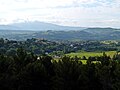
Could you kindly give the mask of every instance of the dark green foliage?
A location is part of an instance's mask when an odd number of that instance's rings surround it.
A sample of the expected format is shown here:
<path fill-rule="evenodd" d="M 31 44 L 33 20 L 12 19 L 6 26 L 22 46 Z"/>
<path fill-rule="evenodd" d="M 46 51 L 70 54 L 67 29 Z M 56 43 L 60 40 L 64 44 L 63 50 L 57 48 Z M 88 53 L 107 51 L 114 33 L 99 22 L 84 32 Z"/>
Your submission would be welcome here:
<path fill-rule="evenodd" d="M 56 74 L 53 81 L 55 85 L 54 87 L 53 85 L 53 89 L 56 90 L 74 90 L 79 89 L 79 81 L 81 78 L 81 74 L 80 76 L 81 72 L 80 69 L 80 65 L 77 63 L 73 61 L 68 57 L 64 56 L 66 57 L 61 58 L 63 59 L 57 63 L 53 63 L 55 64 L 55 68 L 54 69 Z"/>
<path fill-rule="evenodd" d="M 20 84 L 18 88 L 20 89 L 18 90 L 39 90 L 37 89 L 44 90 L 49 90 L 48 84 L 49 80 L 49 78 L 44 66 L 41 61 L 36 61 L 32 63 L 30 63 L 27 65 L 26 66 L 20 74 Z"/>
<path fill-rule="evenodd" d="M 75 58 L 71 58 L 66 56 L 62 57 L 60 60 L 56 61 L 53 62 L 51 56 L 45 55 L 39 56 L 39 57 L 31 53 L 28 54 L 23 48 L 19 48 L 15 54 L 11 56 L 9 55 L 1 54 L 0 57 L 0 90 L 119 90 L 120 88 L 120 64 L 118 61 L 120 60 L 114 60 L 112 59 L 104 53 L 103 52 L 103 56 L 95 57 L 89 57 L 87 61 L 87 64 L 81 64 L 83 63 L 78 61 L 77 55 Z M 100 62 L 93 64 L 95 63 L 92 63 L 93 60 L 100 61 Z"/>
<path fill-rule="evenodd" d="M 76 41 L 78 40 L 69 41 L 65 40 L 67 41 L 51 41 L 43 39 L 35 39 L 35 38 L 24 40 L 26 41 L 19 41 L 11 40 L 0 38 L 0 54 L 6 54 L 10 56 L 14 56 L 17 51 L 17 47 L 18 48 L 22 47 L 23 48 L 28 52 L 32 52 L 38 55 L 47 54 L 49 54 L 53 56 L 56 56 L 60 57 L 67 53 L 82 51 L 88 51 L 92 52 L 97 51 L 111 51 L 115 50 L 119 51 L 120 47 L 120 41 L 89 41 L 91 40 L 87 41 Z M 107 44 L 108 43 L 110 44 Z"/>
<path fill-rule="evenodd" d="M 82 60 L 87 60 L 85 56 L 84 57 L 83 55 Z"/>

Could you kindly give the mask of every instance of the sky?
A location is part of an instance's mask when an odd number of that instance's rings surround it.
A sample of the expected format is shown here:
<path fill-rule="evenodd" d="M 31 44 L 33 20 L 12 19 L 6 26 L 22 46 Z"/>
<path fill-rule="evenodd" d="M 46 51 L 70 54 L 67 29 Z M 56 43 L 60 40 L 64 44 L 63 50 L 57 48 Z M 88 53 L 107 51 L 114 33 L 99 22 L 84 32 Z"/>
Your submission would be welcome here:
<path fill-rule="evenodd" d="M 53 23 L 55 24 L 67 26 L 71 26 L 90 27 L 111 27 L 120 28 L 120 0 L 0 0 L 0 24 L 9 24 L 18 22 L 31 21 L 37 21 Z"/>

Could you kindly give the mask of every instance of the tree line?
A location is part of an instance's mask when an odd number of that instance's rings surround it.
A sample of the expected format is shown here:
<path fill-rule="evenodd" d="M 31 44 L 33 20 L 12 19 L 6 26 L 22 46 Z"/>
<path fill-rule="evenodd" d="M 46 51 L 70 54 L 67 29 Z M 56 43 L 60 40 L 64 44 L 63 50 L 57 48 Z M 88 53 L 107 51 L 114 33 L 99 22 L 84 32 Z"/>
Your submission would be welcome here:
<path fill-rule="evenodd" d="M 120 88 L 120 61 L 119 63 L 120 57 L 119 59 L 119 54 L 114 55 L 114 58 L 111 58 L 104 53 L 103 56 L 101 56 L 98 58 L 95 59 L 101 62 L 93 63 L 92 64 L 92 60 L 94 60 L 94 58 L 90 58 L 88 59 L 86 64 L 84 64 L 80 61 L 76 59 L 71 58 L 67 56 L 65 56 L 61 58 L 58 60 L 53 60 L 53 58 L 51 56 L 43 55 L 38 56 L 32 53 L 28 53 L 22 48 L 18 48 L 16 53 L 12 56 L 11 56 L 4 54 L 0 54 L 0 90 L 119 90 Z"/>
<path fill-rule="evenodd" d="M 50 54 L 54 56 L 62 56 L 64 54 L 72 52 L 85 51 L 93 52 L 96 51 L 120 51 L 119 48 L 120 50 L 120 42 L 116 43 L 112 43 L 108 44 L 102 43 L 102 41 L 67 41 L 69 40 L 63 41 L 51 41 L 43 39 L 38 39 L 34 38 L 25 40 L 26 41 L 21 41 L 11 40 L 0 38 L 0 53 L 2 54 L 13 55 L 16 53 L 16 49 L 22 47 L 28 52 L 33 52 L 35 54 L 46 54 L 44 53 Z"/>

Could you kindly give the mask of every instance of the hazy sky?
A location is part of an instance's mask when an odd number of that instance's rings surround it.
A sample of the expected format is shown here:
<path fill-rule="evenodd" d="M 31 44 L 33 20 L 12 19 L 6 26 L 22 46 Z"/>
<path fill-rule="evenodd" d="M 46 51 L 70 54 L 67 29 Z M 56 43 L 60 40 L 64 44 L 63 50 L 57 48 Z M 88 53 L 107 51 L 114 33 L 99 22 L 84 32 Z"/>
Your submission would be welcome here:
<path fill-rule="evenodd" d="M 92 27 L 120 27 L 120 0 L 0 0 L 0 24 L 7 24 L 15 22 L 30 21 L 36 21 L 34 20 L 48 22 L 63 25 L 73 26 Z"/>

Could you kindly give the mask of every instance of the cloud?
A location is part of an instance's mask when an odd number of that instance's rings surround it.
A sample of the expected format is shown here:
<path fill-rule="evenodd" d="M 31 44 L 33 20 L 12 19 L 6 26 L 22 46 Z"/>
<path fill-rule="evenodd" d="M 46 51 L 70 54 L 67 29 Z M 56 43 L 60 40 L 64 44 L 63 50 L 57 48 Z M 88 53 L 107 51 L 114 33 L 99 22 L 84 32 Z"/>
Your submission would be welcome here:
<path fill-rule="evenodd" d="M 22 2 L 27 3 L 29 1 L 27 0 L 13 0 L 16 2 Z"/>
<path fill-rule="evenodd" d="M 109 24 L 110 25 L 113 27 L 114 26 L 118 26 L 119 22 L 118 24 L 117 21 L 113 21 L 116 20 L 120 21 L 120 0 L 0 0 L 0 18 L 6 19 L 5 20 L 4 22 L 10 23 L 13 22 L 17 22 L 27 20 L 33 21 L 36 20 L 48 22 L 65 25 L 80 26 L 100 26 L 98 25 L 104 26 Z M 109 23 L 106 23 L 107 22 Z"/>
<path fill-rule="evenodd" d="M 88 8 L 95 7 L 101 7 L 106 6 L 107 7 L 111 7 L 116 3 L 119 1 L 115 2 L 115 0 L 71 0 L 72 3 L 66 4 L 68 5 L 64 4 L 66 5 L 62 4 L 59 6 L 59 5 L 56 7 L 60 8 L 64 8 L 77 7 L 84 7 Z"/>
<path fill-rule="evenodd" d="M 0 22 L 2 22 L 7 21 L 3 18 L 0 18 Z"/>

